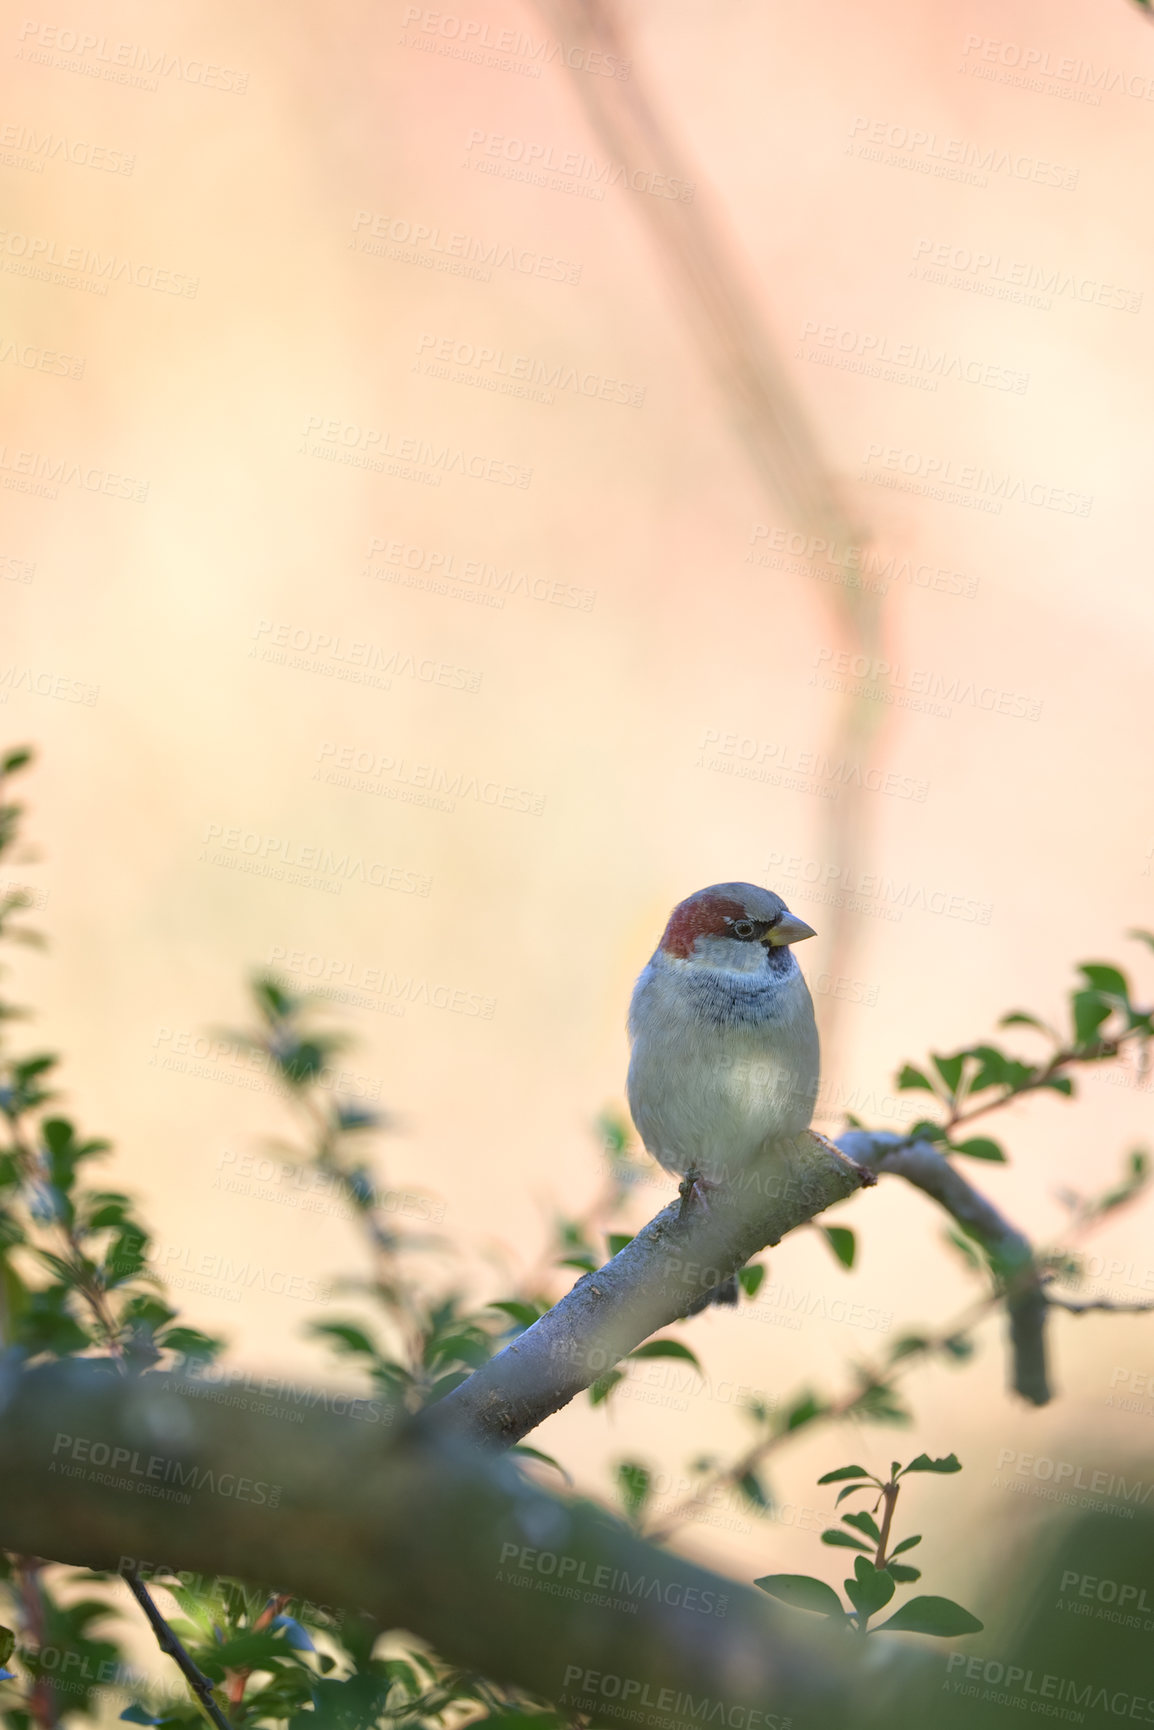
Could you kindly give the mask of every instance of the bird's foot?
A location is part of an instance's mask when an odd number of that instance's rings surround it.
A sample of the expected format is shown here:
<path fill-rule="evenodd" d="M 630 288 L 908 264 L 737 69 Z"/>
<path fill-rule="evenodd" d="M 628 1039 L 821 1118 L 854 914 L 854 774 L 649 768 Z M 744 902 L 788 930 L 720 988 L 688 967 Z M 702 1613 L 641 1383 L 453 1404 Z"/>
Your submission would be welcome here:
<path fill-rule="evenodd" d="M 706 1178 L 692 1167 L 686 1174 L 679 1186 L 681 1201 L 679 1219 L 683 1220 L 687 1218 L 693 1206 L 698 1205 L 707 1216 L 711 1211 L 708 1199 L 707 1191 L 722 1188 L 720 1182 Z"/>

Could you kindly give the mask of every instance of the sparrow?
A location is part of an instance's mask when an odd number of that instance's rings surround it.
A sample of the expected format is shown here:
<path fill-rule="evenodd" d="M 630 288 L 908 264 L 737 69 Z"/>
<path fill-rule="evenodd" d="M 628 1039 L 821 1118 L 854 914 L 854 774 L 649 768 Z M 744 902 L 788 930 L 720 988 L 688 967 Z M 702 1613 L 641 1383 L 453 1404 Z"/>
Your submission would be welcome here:
<path fill-rule="evenodd" d="M 626 1092 L 633 1121 L 647 1150 L 666 1169 L 682 1177 L 683 1210 L 694 1196 L 707 1208 L 706 1191 L 747 1168 L 770 1142 L 800 1135 L 810 1125 L 819 1088 L 820 1051 L 812 1000 L 791 946 L 816 934 L 777 894 L 748 883 L 722 883 L 699 890 L 675 906 L 656 950 L 636 981 L 627 1022 L 632 1047 Z M 736 1302 L 736 1280 L 731 1278 L 696 1303 L 691 1313 L 711 1302 Z"/>

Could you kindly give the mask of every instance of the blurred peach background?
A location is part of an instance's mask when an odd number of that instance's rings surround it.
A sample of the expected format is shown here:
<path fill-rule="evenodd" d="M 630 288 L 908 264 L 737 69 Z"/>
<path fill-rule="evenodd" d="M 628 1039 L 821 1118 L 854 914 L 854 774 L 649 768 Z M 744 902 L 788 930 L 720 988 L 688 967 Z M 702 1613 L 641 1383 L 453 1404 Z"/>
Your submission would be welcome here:
<path fill-rule="evenodd" d="M 577 92 L 605 69 L 566 69 L 540 13 L 492 0 L 454 14 L 355 0 L 324 8 L 99 2 L 4 26 L 3 652 L 0 714 L 5 740 L 38 745 L 25 864 L 52 951 L 18 958 L 14 995 L 37 1006 L 37 1036 L 64 1053 L 70 1110 L 117 1145 L 108 1175 L 139 1189 L 189 1320 L 230 1335 L 230 1363 L 305 1377 L 334 1373 L 301 1329 L 328 1309 L 306 1295 L 359 1263 L 351 1225 L 218 1184 L 286 1123 L 278 1102 L 203 1037 L 244 1018 L 243 976 L 258 965 L 362 999 L 332 1005 L 357 1034 L 348 1086 L 397 1114 L 381 1176 L 436 1198 L 460 1257 L 440 1272 L 495 1296 L 493 1261 L 527 1262 L 553 1209 L 584 1207 L 604 1176 L 593 1119 L 623 1098 L 627 993 L 675 900 L 712 880 L 746 877 L 780 889 L 822 934 L 801 953 L 828 1036 L 823 1124 L 901 1122 L 890 1084 L 900 1061 L 982 1037 L 1013 1006 L 1056 1014 L 1078 959 L 1121 959 L 1149 984 L 1154 959 L 1123 938 L 1151 914 L 1154 817 L 1146 768 L 1150 625 L 1148 447 L 1154 242 L 1139 203 L 1154 166 L 1154 32 L 1123 2 L 955 9 L 649 4 L 623 13 L 632 63 L 690 171 L 693 202 L 721 228 L 850 513 L 868 535 L 892 687 L 933 702 L 891 703 L 849 768 L 865 785 L 852 858 L 831 857 L 827 812 L 846 793 L 835 684 L 865 673 L 845 632 L 848 564 L 790 553 L 790 515 L 762 490 L 644 220 L 658 163 L 611 164 Z M 773 1300 L 691 1325 L 713 1382 L 641 1381 L 606 1414 L 578 1403 L 535 1436 L 599 1493 L 616 1458 L 651 1458 L 673 1486 L 693 1455 L 733 1449 L 747 1433 L 733 1391 L 837 1390 L 891 1330 L 949 1318 L 973 1292 L 926 1201 L 888 1180 L 840 1215 L 861 1231 L 860 1270 L 845 1276 L 813 1232 L 774 1252 L 772 1281 L 822 1308 L 848 1298 L 879 1319 L 785 1326 Z M 1107 1407 L 1112 1372 L 1152 1368 L 1148 1320 L 1056 1318 L 1057 1401 L 1041 1413 L 1011 1403 L 994 1328 L 969 1370 L 912 1377 L 913 1431 L 814 1435 L 773 1472 L 780 1515 L 760 1525 L 740 1508 L 683 1534 L 686 1547 L 741 1574 L 820 1565 L 813 1533 L 830 1505 L 813 1480 L 841 1460 L 957 1450 L 967 1468 L 953 1494 L 910 1488 L 957 1535 L 981 1517 L 1018 1543 L 1037 1510 L 991 1486 L 1002 1449 L 1103 1463 L 1149 1445 L 1149 1419 Z M 971 1174 L 1035 1239 L 1062 1231 L 1061 1187 L 1102 1188 L 1149 1127 L 1149 1090 L 1091 1077 L 1072 1107 L 1050 1096 L 1010 1114 L 1011 1166 Z M 1101 1289 L 1135 1300 L 1154 1277 L 1148 1205 L 1095 1241 Z M 855 893 L 849 945 L 834 955 L 823 927 L 836 894 Z M 189 1272 L 215 1256 L 265 1270 L 258 1286 Z M 664 1178 L 634 1198 L 637 1224 L 673 1194 Z"/>

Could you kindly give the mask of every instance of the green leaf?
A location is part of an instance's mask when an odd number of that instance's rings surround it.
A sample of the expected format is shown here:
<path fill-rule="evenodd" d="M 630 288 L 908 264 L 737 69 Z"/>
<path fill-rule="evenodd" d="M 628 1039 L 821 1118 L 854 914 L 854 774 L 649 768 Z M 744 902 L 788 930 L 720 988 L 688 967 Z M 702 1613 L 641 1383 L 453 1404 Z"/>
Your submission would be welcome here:
<path fill-rule="evenodd" d="M 943 1637 L 948 1637 L 981 1631 L 984 1625 L 960 1606 L 949 1599 L 933 1596 L 919 1596 L 910 1600 L 874 1632 L 886 1630 L 921 1633 Z"/>
<path fill-rule="evenodd" d="M 771 1506 L 771 1501 L 756 1473 L 750 1470 L 738 1480 L 737 1487 L 748 1502 L 760 1511 L 768 1511 Z"/>
<path fill-rule="evenodd" d="M 606 1239 L 610 1257 L 615 1257 L 626 1245 L 632 1241 L 635 1234 L 629 1233 L 608 1233 Z"/>
<path fill-rule="evenodd" d="M 55 1285 L 39 1290 L 27 1290 L 13 1329 L 14 1343 L 24 1346 L 32 1354 L 44 1352 L 61 1357 L 83 1350 L 92 1343 L 89 1334 L 67 1310 L 69 1292 L 66 1286 Z"/>
<path fill-rule="evenodd" d="M 386 1115 L 356 1101 L 340 1100 L 335 1103 L 335 1113 L 338 1127 L 343 1132 L 355 1133 L 374 1128 L 388 1126 L 389 1121 Z"/>
<path fill-rule="evenodd" d="M 571 1486 L 573 1481 L 569 1473 L 556 1459 L 540 1450 L 523 1443 L 514 1446 L 508 1450 L 511 1455 L 526 1457 L 555 1469 L 562 1477 L 566 1483 Z"/>
<path fill-rule="evenodd" d="M 15 1647 L 15 1633 L 6 1627 L 0 1625 L 0 1666 L 6 1665 Z"/>
<path fill-rule="evenodd" d="M 817 1613 L 836 1620 L 845 1620 L 845 1612 L 837 1593 L 824 1581 L 807 1575 L 791 1574 L 775 1574 L 754 1579 L 754 1585 L 772 1597 L 793 1607 Z"/>
<path fill-rule="evenodd" d="M 749 1264 L 738 1271 L 737 1278 L 742 1289 L 749 1298 L 754 1299 L 766 1276 L 767 1270 L 763 1264 Z"/>
<path fill-rule="evenodd" d="M 674 1359 L 688 1362 L 701 1373 L 699 1362 L 694 1353 L 681 1342 L 673 1339 L 665 1338 L 647 1342 L 628 1354 L 629 1359 Z"/>
<path fill-rule="evenodd" d="M 121 1284 L 135 1277 L 145 1266 L 146 1257 L 145 1253 L 149 1240 L 148 1235 L 139 1229 L 131 1227 L 121 1231 L 109 1245 L 105 1259 L 106 1283 L 110 1286 Z"/>
<path fill-rule="evenodd" d="M 391 1676 L 362 1671 L 343 1679 L 316 1679 L 311 1686 L 311 1705 L 295 1712 L 288 1720 L 290 1730 L 362 1730 L 381 1721 L 389 1693 L 394 1684 Z M 260 1710 L 258 1697 L 257 1711 L 262 1719 L 274 1716 Z"/>
<path fill-rule="evenodd" d="M 978 1065 L 968 1081 L 968 1092 L 972 1094 L 1006 1084 L 1008 1063 L 1006 1055 L 998 1048 L 987 1043 L 972 1048 L 969 1055 Z"/>
<path fill-rule="evenodd" d="M 842 1516 L 843 1522 L 862 1532 L 876 1544 L 880 1541 L 881 1533 L 876 1521 L 870 1512 L 864 1510 Z"/>
<path fill-rule="evenodd" d="M 973 1137 L 963 1142 L 951 1144 L 952 1150 L 966 1156 L 997 1163 L 1007 1163 L 1007 1157 L 1001 1146 L 993 1139 L 986 1137 Z"/>
<path fill-rule="evenodd" d="M 1154 933 L 1149 932 L 1141 929 L 1131 929 L 1126 933 L 1129 938 L 1143 942 L 1154 951 Z"/>
<path fill-rule="evenodd" d="M 935 1053 L 930 1053 L 933 1063 L 952 1097 L 956 1092 L 964 1069 L 966 1053 L 962 1052 L 949 1056 L 942 1056 Z"/>
<path fill-rule="evenodd" d="M 1129 987 L 1126 978 L 1118 968 L 1110 964 L 1098 963 L 1082 963 L 1079 968 L 1092 989 L 1120 998 L 1124 1002 L 1129 1002 Z"/>
<path fill-rule="evenodd" d="M 856 1493 L 873 1489 L 877 1485 L 875 1480 L 846 1485 L 839 1493 L 835 1502 L 835 1507 L 841 1503 L 843 1499 Z"/>
<path fill-rule="evenodd" d="M 1073 1079 L 1066 1076 L 1056 1076 L 1047 1079 L 1042 1083 L 1042 1087 L 1056 1091 L 1068 1097 L 1073 1096 L 1075 1090 Z"/>
<path fill-rule="evenodd" d="M 923 1072 L 914 1066 L 906 1063 L 899 1073 L 895 1084 L 899 1090 L 909 1090 L 922 1089 L 932 1092 L 937 1092 L 933 1084 Z"/>
<path fill-rule="evenodd" d="M 629 1140 L 629 1131 L 623 1116 L 610 1110 L 605 1110 L 596 1121 L 596 1130 L 606 1149 L 611 1155 L 619 1157 L 625 1153 Z"/>
<path fill-rule="evenodd" d="M 591 1403 L 595 1406 L 605 1402 L 610 1396 L 613 1390 L 621 1381 L 625 1379 L 624 1372 L 615 1368 L 593 1382 L 587 1391 Z"/>
<path fill-rule="evenodd" d="M 222 1347 L 223 1342 L 192 1327 L 178 1326 L 157 1337 L 157 1344 L 178 1354 L 204 1359 L 212 1358 Z"/>
<path fill-rule="evenodd" d="M 427 1343 L 424 1356 L 427 1364 L 440 1370 L 453 1363 L 462 1363 L 474 1369 L 487 1362 L 491 1354 L 492 1344 L 490 1339 L 478 1336 L 473 1330 L 430 1339 Z"/>
<path fill-rule="evenodd" d="M 95 1204 L 86 1221 L 87 1229 L 93 1231 L 123 1224 L 130 1215 L 132 1203 L 127 1196 L 109 1194 L 102 1196 L 94 1196 L 90 1199 Z"/>
<path fill-rule="evenodd" d="M 924 1453 L 918 1456 L 904 1468 L 901 1475 L 910 1472 L 929 1472 L 942 1474 L 959 1472 L 962 1467 L 955 1454 L 933 1459 Z"/>
<path fill-rule="evenodd" d="M 1087 990 L 1071 994 L 1071 1003 L 1076 1039 L 1079 1045 L 1096 1043 L 1099 1028 L 1108 1018 L 1113 1007 L 1095 991 Z"/>
<path fill-rule="evenodd" d="M 868 1553 L 873 1547 L 837 1528 L 831 1528 L 823 1532 L 821 1541 L 833 1547 L 841 1547 L 850 1548 Z"/>
<path fill-rule="evenodd" d="M 1006 1027 L 1018 1025 L 1028 1026 L 1049 1033 L 1050 1029 L 1039 1019 L 1030 1013 L 1018 1010 L 1001 1017 L 998 1023 L 999 1027 Z"/>
<path fill-rule="evenodd" d="M 874 1421 L 904 1426 L 911 1421 L 911 1415 L 901 1404 L 892 1388 L 884 1384 L 871 1381 L 865 1385 L 848 1410 L 852 1414 L 867 1417 Z"/>
<path fill-rule="evenodd" d="M 435 1405 L 467 1380 L 470 1372 L 466 1370 L 454 1370 L 438 1377 L 430 1386 L 425 1403 L 426 1407 Z"/>
<path fill-rule="evenodd" d="M 974 1270 L 980 1270 L 984 1262 L 971 1241 L 959 1232 L 949 1228 L 942 1232 L 943 1240 L 958 1252 L 966 1262 L 968 1267 Z"/>
<path fill-rule="evenodd" d="M 331 1341 L 335 1350 L 343 1355 L 362 1355 L 375 1359 L 378 1355 L 378 1350 L 368 1335 L 357 1324 L 337 1321 L 312 1322 L 309 1331 Z"/>
<path fill-rule="evenodd" d="M 894 1580 L 887 1570 L 877 1568 L 872 1561 L 861 1555 L 854 1562 L 854 1578 L 844 1581 L 845 1589 L 863 1621 L 885 1606 L 893 1596 L 895 1588 Z"/>
<path fill-rule="evenodd" d="M 643 1509 L 652 1489 L 652 1475 L 644 1464 L 632 1461 L 621 1461 L 616 1468 L 616 1480 L 623 1504 L 629 1517 L 634 1520 Z"/>
<path fill-rule="evenodd" d="M 896 1582 L 903 1583 L 912 1583 L 921 1577 L 920 1570 L 913 1567 L 897 1563 L 891 1560 L 885 1564 L 885 1571 L 889 1573 Z"/>
<path fill-rule="evenodd" d="M 825 1474 L 817 1480 L 818 1485 L 822 1485 L 839 1482 L 853 1478 L 858 1478 L 876 1481 L 866 1469 L 856 1465 L 847 1465 Z"/>
<path fill-rule="evenodd" d="M 821 1226 L 821 1230 L 839 1263 L 848 1269 L 854 1266 L 856 1248 L 856 1239 L 854 1231 L 850 1228 Z"/>
<path fill-rule="evenodd" d="M 31 747 L 16 747 L 6 753 L 0 761 L 0 774 L 11 774 L 21 769 L 31 762 L 34 754 Z"/>
<path fill-rule="evenodd" d="M 814 1395 L 806 1394 L 797 1401 L 788 1412 L 784 1426 L 785 1432 L 792 1432 L 806 1425 L 822 1414 L 825 1408 Z"/>
<path fill-rule="evenodd" d="M 534 1325 L 542 1313 L 536 1305 L 518 1300 L 501 1300 L 488 1304 L 488 1308 L 498 1310 L 502 1312 L 524 1329 Z"/>
<path fill-rule="evenodd" d="M 922 1542 L 922 1535 L 913 1535 L 903 1540 L 895 1546 L 891 1552 L 891 1557 L 896 1556 L 916 1546 Z"/>

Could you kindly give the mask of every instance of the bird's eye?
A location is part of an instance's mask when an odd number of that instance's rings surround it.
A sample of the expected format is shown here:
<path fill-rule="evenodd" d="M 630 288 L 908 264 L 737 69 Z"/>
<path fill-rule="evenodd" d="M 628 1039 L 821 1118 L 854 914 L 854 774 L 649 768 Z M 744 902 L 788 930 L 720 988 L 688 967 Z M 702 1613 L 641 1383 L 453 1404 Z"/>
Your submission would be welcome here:
<path fill-rule="evenodd" d="M 731 930 L 734 937 L 743 940 L 747 940 L 753 936 L 755 928 L 753 923 L 747 920 L 739 920 L 733 923 Z"/>

